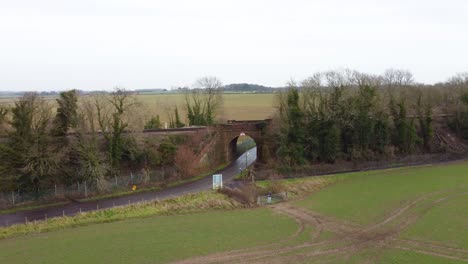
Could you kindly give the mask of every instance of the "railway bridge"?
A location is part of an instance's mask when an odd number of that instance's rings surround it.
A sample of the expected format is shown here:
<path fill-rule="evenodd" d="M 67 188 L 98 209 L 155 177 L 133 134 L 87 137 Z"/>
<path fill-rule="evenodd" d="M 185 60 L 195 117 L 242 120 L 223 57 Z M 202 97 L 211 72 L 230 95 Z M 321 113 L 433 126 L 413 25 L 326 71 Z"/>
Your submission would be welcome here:
<path fill-rule="evenodd" d="M 244 135 L 251 137 L 255 142 L 257 146 L 257 156 L 258 160 L 262 161 L 263 146 L 265 143 L 265 135 L 268 128 L 271 123 L 272 119 L 265 119 L 263 120 L 228 120 L 226 124 L 221 124 L 216 126 L 219 137 L 220 143 L 223 147 L 223 151 L 224 159 L 228 161 L 233 160 L 236 156 L 236 146 L 237 140 L 239 136 Z"/>

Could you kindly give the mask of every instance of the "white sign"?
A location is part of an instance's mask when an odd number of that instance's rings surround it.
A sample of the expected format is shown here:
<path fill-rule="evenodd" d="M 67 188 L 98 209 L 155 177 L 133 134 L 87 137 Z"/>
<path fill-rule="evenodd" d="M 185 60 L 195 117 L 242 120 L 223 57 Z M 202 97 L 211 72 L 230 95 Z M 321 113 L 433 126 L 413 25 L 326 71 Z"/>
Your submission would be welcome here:
<path fill-rule="evenodd" d="M 220 189 L 223 187 L 222 176 L 222 174 L 216 174 L 214 175 L 213 176 L 213 190 Z"/>

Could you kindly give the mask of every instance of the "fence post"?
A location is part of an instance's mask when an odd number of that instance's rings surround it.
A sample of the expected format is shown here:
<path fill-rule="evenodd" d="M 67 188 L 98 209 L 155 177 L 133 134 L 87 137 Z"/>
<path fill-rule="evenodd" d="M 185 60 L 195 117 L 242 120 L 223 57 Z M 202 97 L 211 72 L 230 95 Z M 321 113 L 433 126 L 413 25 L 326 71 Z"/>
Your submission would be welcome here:
<path fill-rule="evenodd" d="M 115 180 L 115 184 L 117 187 L 118 183 L 117 178 L 115 174 L 114 176 Z"/>
<path fill-rule="evenodd" d="M 260 205 L 261 198 L 259 195 L 257 198 L 257 205 Z"/>
<path fill-rule="evenodd" d="M 133 173 L 131 171 L 131 184 L 133 184 Z"/>
<path fill-rule="evenodd" d="M 80 185 L 78 181 L 77 183 L 78 195 L 80 192 Z"/>
<path fill-rule="evenodd" d="M 54 191 L 56 197 L 57 195 L 57 186 L 55 183 L 54 187 Z"/>

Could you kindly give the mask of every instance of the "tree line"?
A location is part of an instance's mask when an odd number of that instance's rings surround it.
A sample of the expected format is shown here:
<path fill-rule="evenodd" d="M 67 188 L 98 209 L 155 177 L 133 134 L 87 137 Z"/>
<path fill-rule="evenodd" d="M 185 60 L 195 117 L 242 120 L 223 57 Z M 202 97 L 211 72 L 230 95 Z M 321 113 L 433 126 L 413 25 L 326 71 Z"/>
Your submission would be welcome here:
<path fill-rule="evenodd" d="M 278 133 L 274 133 L 274 147 L 277 157 L 287 166 L 303 165 L 307 163 L 322 162 L 333 163 L 338 160 L 346 160 L 357 161 L 391 157 L 397 155 L 404 155 L 442 151 L 433 143 L 434 129 L 434 113 L 448 115 L 445 127 L 449 127 L 459 136 L 468 139 L 468 74 L 460 74 L 443 83 L 432 85 L 417 84 L 410 72 L 401 70 L 388 70 L 382 75 L 372 75 L 350 70 L 317 73 L 300 83 L 290 82 L 288 90 L 277 94 L 276 101 L 277 112 L 276 123 Z"/>
<path fill-rule="evenodd" d="M 134 94 L 123 89 L 115 89 L 113 92 L 82 96 L 75 90 L 61 92 L 55 100 L 45 98 L 36 93 L 26 93 L 10 106 L 0 106 L 0 171 L 0 191 L 19 190 L 38 193 L 57 184 L 68 185 L 73 183 L 87 181 L 96 183 L 98 189 L 105 189 L 110 179 L 128 171 L 137 171 L 145 174 L 149 177 L 151 170 L 166 167 L 174 169 L 174 177 L 188 177 L 195 176 L 196 166 L 190 164 L 196 157 L 195 151 L 204 139 L 179 136 L 171 136 L 163 138 L 139 137 L 137 132 L 141 132 L 143 127 L 149 129 L 162 127 L 158 115 L 147 120 L 142 120 L 141 105 Z M 220 106 L 219 79 L 212 77 L 205 77 L 196 82 L 196 89 L 186 92 L 186 106 L 190 111 L 187 117 L 190 125 L 206 125 L 213 124 Z M 184 127 L 176 105 L 170 117 L 170 127 Z"/>

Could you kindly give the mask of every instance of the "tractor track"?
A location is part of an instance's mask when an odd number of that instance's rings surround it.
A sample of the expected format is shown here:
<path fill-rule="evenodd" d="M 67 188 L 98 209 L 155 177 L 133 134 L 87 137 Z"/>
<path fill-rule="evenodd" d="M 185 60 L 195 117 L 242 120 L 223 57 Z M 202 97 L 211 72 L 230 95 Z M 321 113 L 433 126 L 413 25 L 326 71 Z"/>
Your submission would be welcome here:
<path fill-rule="evenodd" d="M 405 250 L 410 250 L 420 253 L 464 261 L 468 261 L 468 250 L 450 247 L 427 242 L 402 239 L 396 238 L 400 234 L 434 207 L 454 197 L 468 194 L 466 191 L 460 191 L 461 187 L 454 190 L 439 191 L 421 196 L 406 204 L 394 210 L 378 223 L 368 226 L 362 226 L 329 217 L 284 203 L 270 207 L 275 211 L 290 216 L 300 223 L 297 232 L 284 241 L 290 241 L 304 231 L 305 227 L 309 225 L 315 228 L 309 241 L 299 245 L 281 247 L 282 242 L 275 243 L 249 249 L 231 251 L 186 259 L 175 263 L 286 263 L 294 263 L 304 261 L 316 256 L 342 255 L 347 258 L 367 248 L 375 248 L 379 250 L 390 248 Z M 333 238 L 322 241 L 316 242 L 324 230 L 331 231 L 337 235 Z M 379 256 L 371 256 L 368 263 L 375 263 Z"/>

